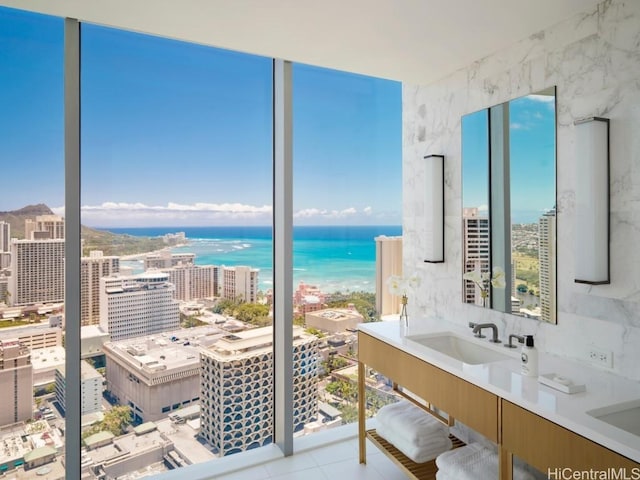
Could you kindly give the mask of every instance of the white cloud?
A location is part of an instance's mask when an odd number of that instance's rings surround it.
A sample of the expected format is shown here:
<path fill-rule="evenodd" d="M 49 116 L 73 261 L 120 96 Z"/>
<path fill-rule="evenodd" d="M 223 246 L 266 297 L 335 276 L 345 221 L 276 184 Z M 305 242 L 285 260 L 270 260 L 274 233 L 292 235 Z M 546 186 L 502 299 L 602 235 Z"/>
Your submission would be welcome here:
<path fill-rule="evenodd" d="M 114 202 L 110 201 L 97 205 L 82 205 L 81 210 L 81 220 L 84 225 L 100 227 L 185 226 L 214 225 L 269 225 L 272 221 L 272 207 L 268 205 L 253 205 L 237 203 L 203 203 L 183 204 L 169 201 L 166 205 L 150 205 L 143 203 Z M 357 224 L 367 224 L 375 216 L 385 219 L 390 215 L 386 213 L 375 213 L 372 207 L 368 206 L 360 210 L 350 207 L 341 210 L 335 209 L 306 208 L 293 213 L 297 223 L 310 225 L 339 224 L 346 222 Z M 64 216 L 64 206 L 51 209 L 57 214 Z"/>
<path fill-rule="evenodd" d="M 358 211 L 354 207 L 350 207 L 342 210 L 331 210 L 312 208 L 300 210 L 294 213 L 294 218 L 303 218 L 307 219 L 311 218 L 336 219 L 354 216 L 358 214 Z M 365 208 L 365 213 L 367 213 Z"/>
<path fill-rule="evenodd" d="M 531 94 L 533 95 L 528 95 L 527 98 L 533 101 L 544 103 L 553 103 L 555 100 L 555 96 L 551 95 L 547 95 Z"/>

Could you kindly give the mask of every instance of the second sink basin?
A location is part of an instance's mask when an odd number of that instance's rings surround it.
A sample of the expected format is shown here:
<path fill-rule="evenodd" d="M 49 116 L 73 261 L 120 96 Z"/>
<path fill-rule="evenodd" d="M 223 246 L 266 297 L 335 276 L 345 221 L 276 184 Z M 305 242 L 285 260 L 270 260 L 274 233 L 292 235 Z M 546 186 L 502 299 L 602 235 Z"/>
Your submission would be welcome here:
<path fill-rule="evenodd" d="M 491 347 L 483 345 L 473 339 L 467 339 L 451 332 L 441 332 L 441 333 L 417 335 L 410 335 L 405 338 L 467 364 L 476 365 L 511 359 L 514 357 Z"/>
<path fill-rule="evenodd" d="M 633 401 L 624 402 L 591 410 L 586 412 L 589 415 L 602 421 L 640 437 L 640 400 L 631 400 Z"/>

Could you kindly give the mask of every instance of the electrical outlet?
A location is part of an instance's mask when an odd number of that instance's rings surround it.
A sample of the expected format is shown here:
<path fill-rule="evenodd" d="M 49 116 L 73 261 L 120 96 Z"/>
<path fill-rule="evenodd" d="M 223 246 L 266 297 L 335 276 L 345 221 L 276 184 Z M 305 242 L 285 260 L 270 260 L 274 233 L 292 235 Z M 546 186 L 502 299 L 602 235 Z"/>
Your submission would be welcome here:
<path fill-rule="evenodd" d="M 608 368 L 613 368 L 613 352 L 599 348 L 591 345 L 588 349 L 587 356 L 590 362 L 596 365 Z"/>

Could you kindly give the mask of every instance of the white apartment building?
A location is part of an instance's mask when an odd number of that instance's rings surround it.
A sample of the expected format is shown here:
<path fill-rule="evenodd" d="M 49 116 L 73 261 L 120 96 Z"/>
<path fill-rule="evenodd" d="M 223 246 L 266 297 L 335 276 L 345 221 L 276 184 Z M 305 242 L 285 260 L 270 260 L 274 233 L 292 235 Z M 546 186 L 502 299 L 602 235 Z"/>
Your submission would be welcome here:
<path fill-rule="evenodd" d="M 9 282 L 10 303 L 15 306 L 29 305 L 43 303 L 55 303 L 64 301 L 64 239 L 28 240 L 13 240 L 11 242 L 11 274 Z"/>
<path fill-rule="evenodd" d="M 155 421 L 168 416 L 170 412 L 177 410 L 186 405 L 197 403 L 200 396 L 200 348 L 211 345 L 223 335 L 222 331 L 212 325 L 187 329 L 182 329 L 151 336 L 106 343 L 103 348 L 106 359 L 106 368 L 107 388 L 117 399 L 120 404 L 129 406 L 138 421 Z"/>
<path fill-rule="evenodd" d="M 89 364 L 85 361 L 81 361 L 81 415 L 85 415 L 96 412 L 100 412 L 102 408 L 103 376 Z M 65 401 L 66 381 L 65 368 L 63 364 L 57 368 L 55 374 L 55 391 L 56 399 L 61 406 L 65 408 Z"/>
<path fill-rule="evenodd" d="M 113 342 L 129 338 L 152 334 L 175 329 L 179 327 L 179 311 L 178 302 L 173 299 L 174 287 L 168 280 L 170 275 L 162 272 L 147 272 L 140 275 L 104 277 L 100 279 L 100 327 L 109 334 Z"/>
<path fill-rule="evenodd" d="M 402 249 L 403 245 L 401 236 L 390 237 L 383 235 L 375 237 L 376 251 L 376 310 L 380 316 L 391 315 L 395 315 L 400 313 L 400 298 L 396 295 L 392 295 L 386 282 L 390 277 L 396 275 L 401 277 L 403 268 L 402 263 Z"/>
<path fill-rule="evenodd" d="M 0 340 L 0 426 L 12 424 L 30 419 L 32 415 L 33 395 L 33 368 L 31 361 L 30 350 L 16 339 L 11 340 Z"/>
<path fill-rule="evenodd" d="M 25 220 L 25 239 L 31 240 L 34 239 L 65 239 L 65 232 L 64 219 L 57 215 L 39 215 L 33 220 L 29 219 Z"/>
<path fill-rule="evenodd" d="M 195 261 L 195 253 L 172 253 L 167 250 L 162 252 L 147 255 L 144 260 L 144 267 L 145 271 L 151 269 L 164 269 L 174 267 L 181 265 L 194 265 Z"/>
<path fill-rule="evenodd" d="M 222 297 L 228 299 L 234 299 L 239 298 L 248 303 L 255 303 L 257 300 L 259 269 L 255 269 L 247 266 L 238 266 L 232 267 L 222 266 L 223 275 L 222 288 Z"/>
<path fill-rule="evenodd" d="M 91 251 L 88 257 L 82 257 L 81 262 L 81 326 L 100 324 L 100 278 L 114 275 L 119 273 L 119 267 L 120 261 L 118 256 L 104 256 L 102 251 Z"/>
<path fill-rule="evenodd" d="M 216 297 L 219 295 L 219 267 L 212 265 L 199 266 L 190 264 L 185 264 L 169 268 L 163 268 L 161 271 L 169 274 L 169 280 L 175 287 L 174 299 L 185 301 Z"/>
<path fill-rule="evenodd" d="M 463 223 L 463 263 L 464 273 L 476 270 L 483 272 L 489 272 L 490 241 L 489 232 L 489 220 L 487 215 L 480 215 L 478 208 L 464 208 L 462 217 Z M 481 297 L 479 288 L 472 281 L 463 279 L 463 302 L 468 303 L 476 303 L 482 306 L 483 300 Z"/>
<path fill-rule="evenodd" d="M 262 327 L 224 336 L 210 347 L 201 349 L 201 435 L 222 457 L 271 443 L 273 439 L 273 383 L 274 379 L 273 364 L 273 327 Z M 293 413 L 295 431 L 301 430 L 305 424 L 316 419 L 318 410 L 318 352 L 319 340 L 315 336 L 304 333 L 302 327 L 293 327 L 294 385 Z"/>
<path fill-rule="evenodd" d="M 556 256 L 556 212 L 554 208 L 540 217 L 538 225 L 539 249 L 539 275 L 541 320 L 555 324 L 556 322 L 556 264 L 555 260 Z"/>

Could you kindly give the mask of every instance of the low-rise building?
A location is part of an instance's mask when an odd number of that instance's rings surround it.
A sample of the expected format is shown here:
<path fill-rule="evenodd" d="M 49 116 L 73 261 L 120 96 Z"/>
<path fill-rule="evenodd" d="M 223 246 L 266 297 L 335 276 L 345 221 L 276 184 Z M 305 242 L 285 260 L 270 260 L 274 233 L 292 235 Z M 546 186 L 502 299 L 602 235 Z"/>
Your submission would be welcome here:
<path fill-rule="evenodd" d="M 354 309 L 345 309 L 331 308 L 316 311 L 305 314 L 305 323 L 307 327 L 315 328 L 330 333 L 337 333 L 356 330 L 358 324 L 364 322 L 362 315 Z"/>
<path fill-rule="evenodd" d="M 85 361 L 81 361 L 81 415 L 85 415 L 96 412 L 100 412 L 102 408 L 103 376 Z M 65 398 L 66 390 L 66 378 L 64 365 L 56 368 L 55 377 L 55 389 L 56 399 L 63 409 L 66 408 Z"/>
<path fill-rule="evenodd" d="M 65 365 L 65 361 L 66 353 L 64 347 L 59 346 L 35 350 L 31 351 L 31 360 L 33 367 L 33 372 L 32 387 L 42 387 L 55 382 L 55 375 L 56 369 Z"/>
<path fill-rule="evenodd" d="M 81 326 L 81 348 L 80 353 L 82 359 L 103 355 L 103 345 L 110 340 L 110 335 L 97 325 Z"/>
<path fill-rule="evenodd" d="M 0 340 L 5 339 L 16 338 L 25 346 L 32 350 L 62 346 L 62 329 L 57 327 L 52 327 L 46 324 L 40 325 L 24 326 L 5 328 L 0 331 Z"/>
<path fill-rule="evenodd" d="M 198 402 L 200 395 L 200 347 L 210 345 L 224 334 L 221 330 L 213 326 L 205 326 L 188 329 L 180 329 L 165 333 L 114 342 L 107 342 L 105 346 L 107 388 L 120 404 L 130 406 L 136 421 L 153 421 L 166 417 L 172 412 L 182 407 Z"/>

